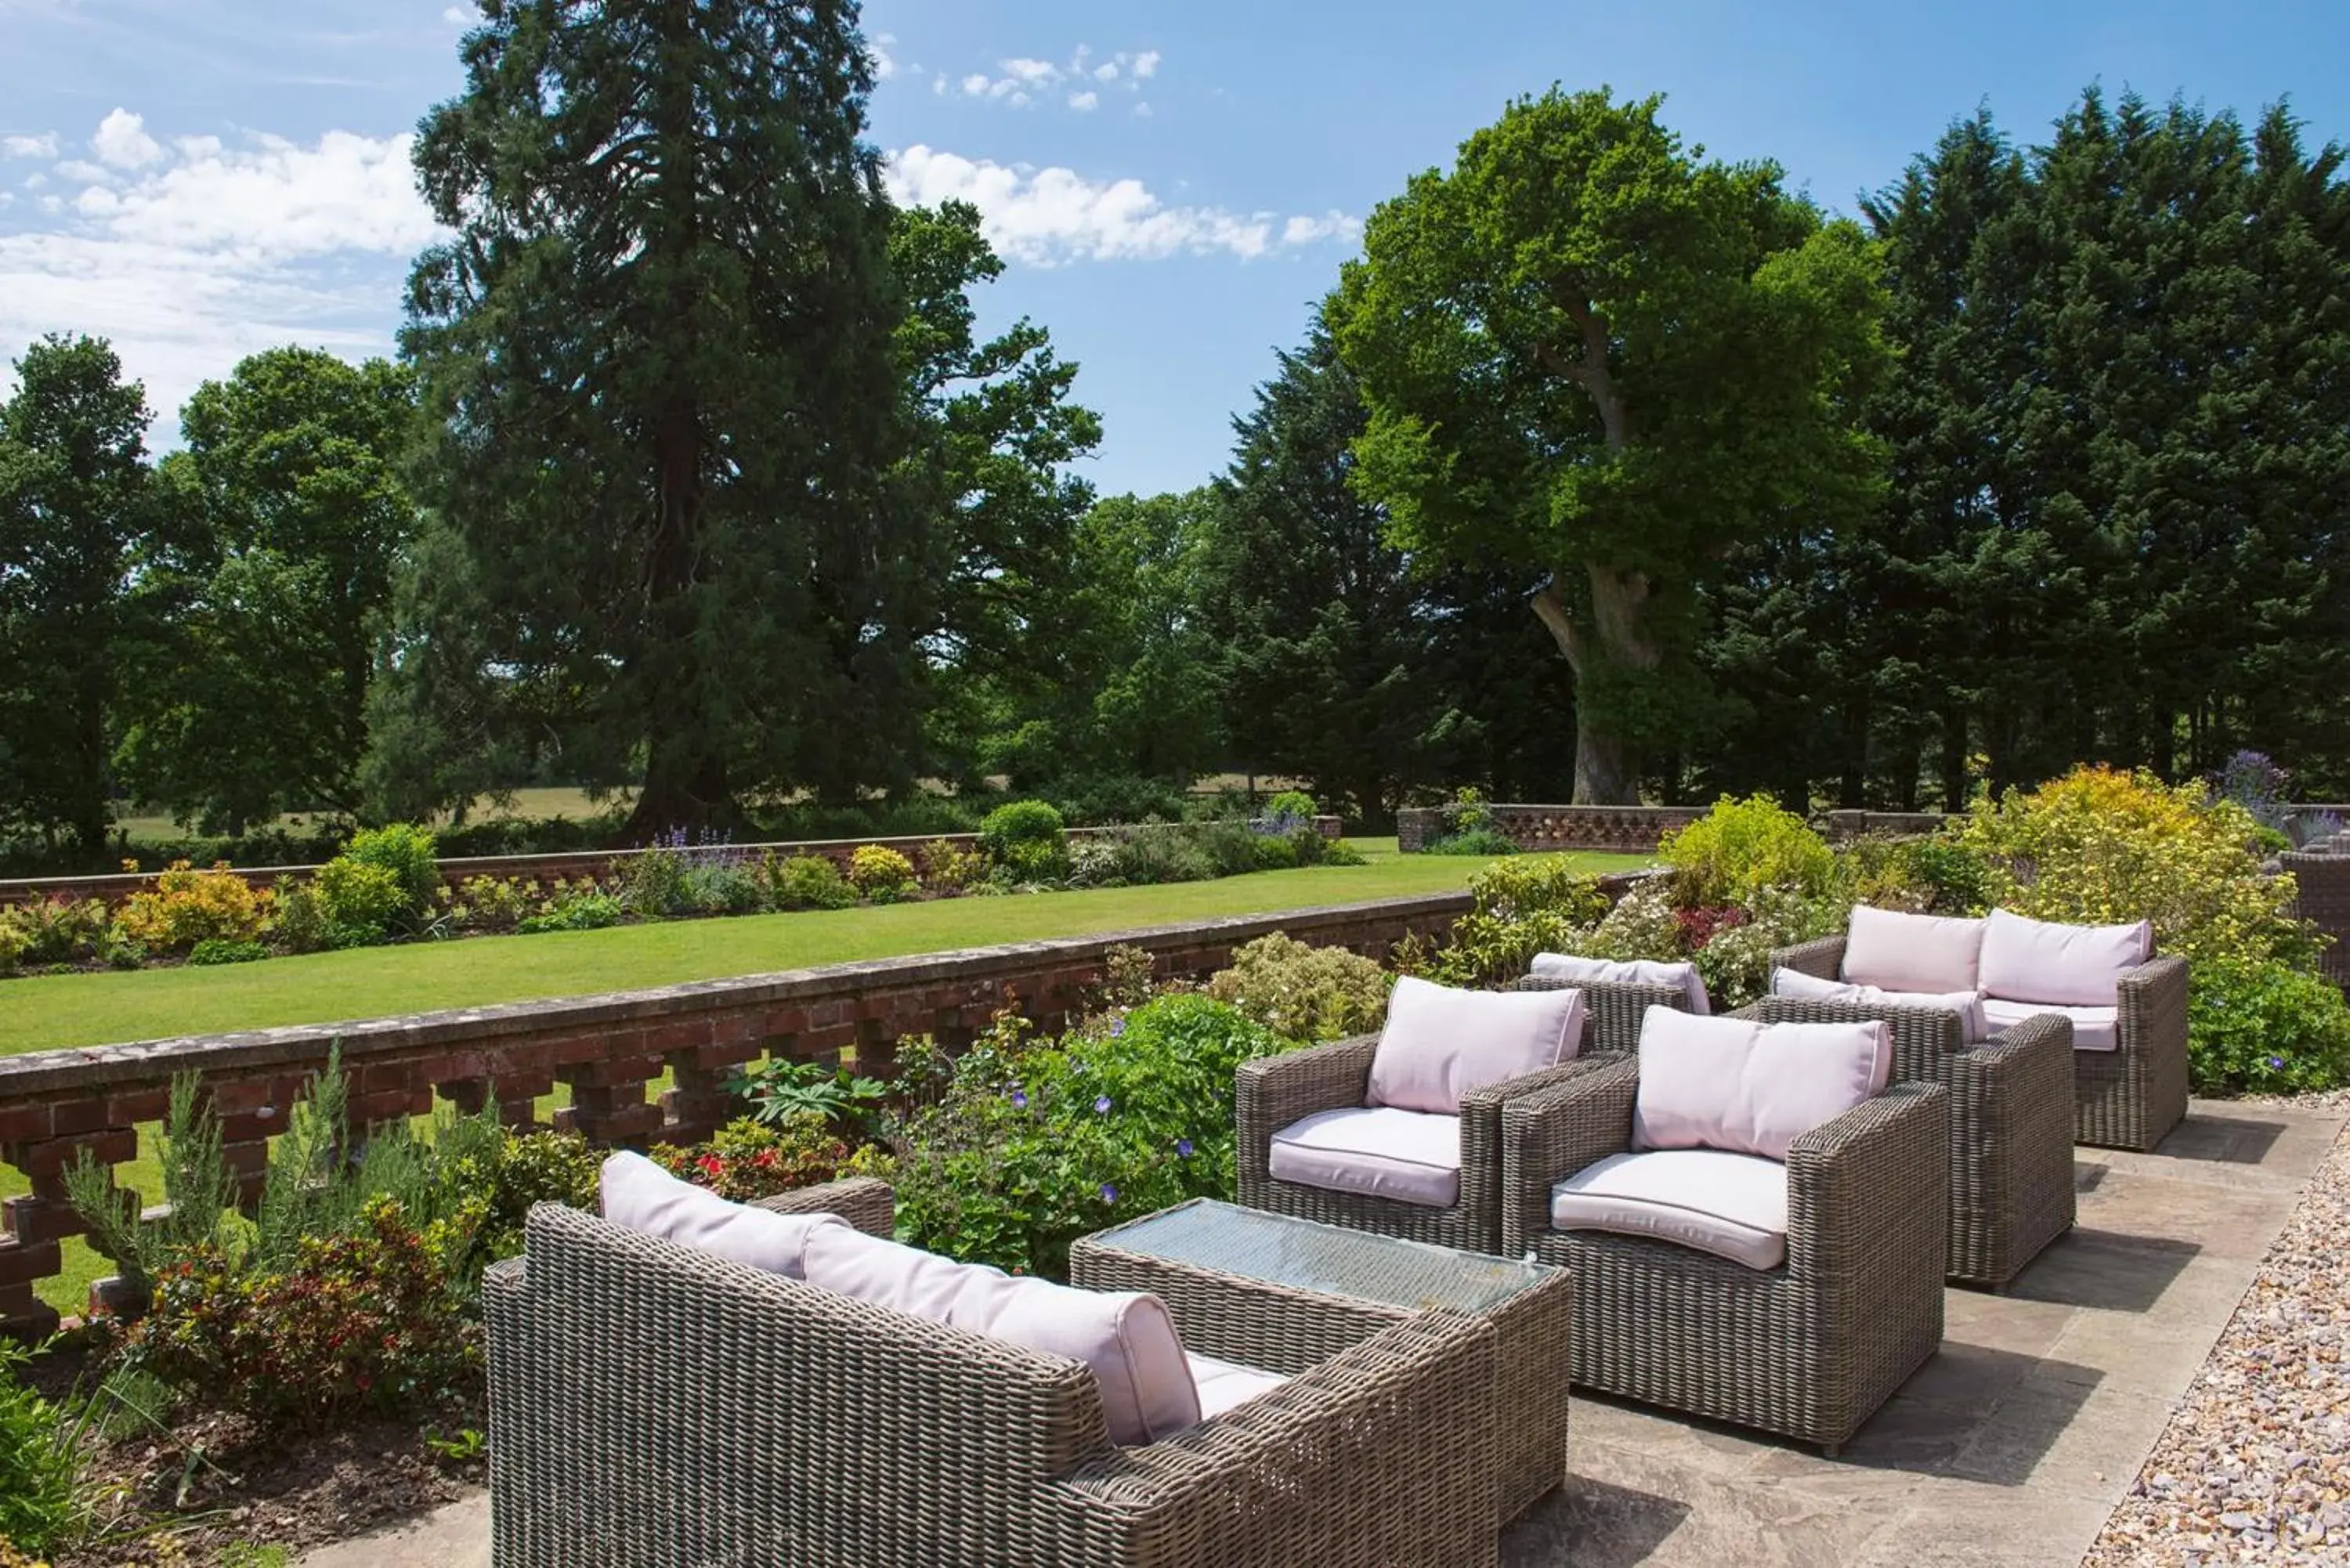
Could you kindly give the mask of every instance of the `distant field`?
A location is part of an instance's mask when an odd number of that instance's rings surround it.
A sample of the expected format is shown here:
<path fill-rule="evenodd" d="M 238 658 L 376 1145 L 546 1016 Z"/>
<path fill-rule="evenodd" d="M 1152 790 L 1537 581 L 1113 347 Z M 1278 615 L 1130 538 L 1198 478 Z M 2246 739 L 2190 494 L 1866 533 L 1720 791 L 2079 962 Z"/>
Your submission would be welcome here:
<path fill-rule="evenodd" d="M 602 814 L 616 805 L 626 806 L 631 797 L 626 792 L 599 803 L 591 801 L 584 791 L 574 787 L 533 787 L 517 790 L 512 802 L 503 806 L 484 801 L 469 813 L 469 820 L 544 819 L 561 815 L 576 820 Z M 165 815 L 149 815 L 116 818 L 115 826 L 136 842 L 152 843 L 186 837 L 189 832 Z M 313 818 L 301 814 L 289 814 L 277 819 L 276 826 L 298 833 L 313 826 Z M 447 826 L 445 816 L 434 826 Z"/>
<path fill-rule="evenodd" d="M 1464 886 L 1483 859 L 1398 855 L 1394 839 L 1356 839 L 1370 865 L 1261 873 L 1201 883 L 671 922 L 529 937 L 485 938 L 275 959 L 251 964 L 33 978 L 0 982 L 0 1054 L 187 1033 L 364 1018 L 430 1009 L 584 994 L 811 965 L 1436 891 Z M 79 1314 L 90 1282 L 111 1270 L 78 1238 L 64 1242 L 68 1272 L 42 1286 L 42 1297 L 62 1312 Z M 118 1168 L 118 1181 L 154 1200 L 161 1192 L 151 1129 L 142 1129 L 140 1159 Z M 1643 857 L 1592 854 L 1574 857 L 1595 873 L 1643 865 Z M 0 1198 L 28 1189 L 18 1172 L 0 1163 Z"/>

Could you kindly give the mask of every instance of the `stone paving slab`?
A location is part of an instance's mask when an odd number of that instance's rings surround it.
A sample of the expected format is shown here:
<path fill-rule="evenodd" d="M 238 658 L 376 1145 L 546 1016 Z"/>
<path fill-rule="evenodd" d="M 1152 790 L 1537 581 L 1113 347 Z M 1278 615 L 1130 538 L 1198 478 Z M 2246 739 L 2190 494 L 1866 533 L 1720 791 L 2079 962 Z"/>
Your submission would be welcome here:
<path fill-rule="evenodd" d="M 2155 1155 L 2078 1149 L 2079 1222 L 2002 1294 L 1951 1290 L 1945 1346 L 1832 1462 L 1815 1450 L 1578 1395 L 1572 1424 L 1569 1483 L 1504 1534 L 1503 1568 L 2078 1568 L 2251 1282 L 2259 1262 L 2342 1127 L 2343 1115 L 2199 1102 Z M 400 1531 L 344 1542 L 303 1558 L 304 1568 L 487 1568 L 487 1499 L 477 1494 Z"/>

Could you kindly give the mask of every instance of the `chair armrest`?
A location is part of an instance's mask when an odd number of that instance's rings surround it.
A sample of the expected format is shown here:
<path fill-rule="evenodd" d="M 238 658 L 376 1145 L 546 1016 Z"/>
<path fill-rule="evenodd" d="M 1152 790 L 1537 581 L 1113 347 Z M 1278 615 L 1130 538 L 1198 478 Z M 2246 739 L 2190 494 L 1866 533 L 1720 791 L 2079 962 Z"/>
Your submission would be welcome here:
<path fill-rule="evenodd" d="M 841 1179 L 810 1187 L 790 1190 L 755 1200 L 752 1206 L 785 1214 L 837 1213 L 860 1231 L 883 1239 L 890 1238 L 894 1230 L 894 1194 L 887 1182 L 872 1177 Z"/>
<path fill-rule="evenodd" d="M 2178 956 L 2159 956 L 2123 972 L 2117 980 L 2118 1046 L 2121 1051 L 2153 1054 L 2169 1051 L 2185 1054 L 2190 980 L 2189 961 Z"/>
<path fill-rule="evenodd" d="M 1366 1035 L 1243 1063 L 1236 1075 L 1235 1156 L 1242 1179 L 1265 1179 L 1272 1135 L 1295 1122 L 1316 1112 L 1365 1105 L 1378 1037 Z"/>
<path fill-rule="evenodd" d="M 1947 1242 L 1949 1094 L 1939 1083 L 1895 1083 L 1878 1096 L 1797 1137 L 1788 1150 L 1789 1267 L 1817 1278 L 1864 1278 L 1887 1259 L 1911 1251 L 1926 1253 L 1923 1232 L 1930 1231 L 1933 1275 L 1939 1280 Z"/>
<path fill-rule="evenodd" d="M 1563 1081 L 1506 1100 L 1502 1108 L 1502 1255 L 1522 1256 L 1534 1235 L 1548 1226 L 1549 1189 L 1555 1182 L 1601 1158 L 1627 1150 L 1638 1076 L 1637 1058 L 1613 1057 L 1594 1059 Z"/>
<path fill-rule="evenodd" d="M 1284 1543 L 1301 1565 L 1361 1568 L 1399 1561 L 1487 1565 L 1494 1562 L 1499 1466 L 1496 1454 L 1497 1335 L 1492 1324 L 1465 1314 L 1434 1308 L 1379 1332 L 1235 1409 L 1165 1440 L 1089 1463 L 1045 1489 L 1114 1547 L 1102 1555 L 1123 1563 L 1270 1561 L 1269 1547 Z"/>
<path fill-rule="evenodd" d="M 1833 934 L 1794 946 L 1773 950 L 1769 961 L 1772 968 L 1789 968 L 1824 980 L 1835 981 L 1842 979 L 1842 965 L 1847 940 L 1845 934 Z"/>

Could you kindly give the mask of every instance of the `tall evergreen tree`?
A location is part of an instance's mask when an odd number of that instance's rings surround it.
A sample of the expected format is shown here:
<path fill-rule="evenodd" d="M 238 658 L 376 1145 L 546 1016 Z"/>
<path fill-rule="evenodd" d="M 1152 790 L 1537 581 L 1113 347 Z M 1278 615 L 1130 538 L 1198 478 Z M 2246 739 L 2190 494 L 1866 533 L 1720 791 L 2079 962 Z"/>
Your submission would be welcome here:
<path fill-rule="evenodd" d="M 730 819 L 743 794 L 818 777 L 834 785 L 875 769 L 873 744 L 912 732 L 923 518 L 899 493 L 892 470 L 907 448 L 906 399 L 891 337 L 901 315 L 887 257 L 890 218 L 875 150 L 863 140 L 872 73 L 852 0 L 608 0 L 595 5 L 492 0 L 463 47 L 467 90 L 424 119 L 414 157 L 422 191 L 454 238 L 424 253 L 412 274 L 403 348 L 419 367 L 439 442 L 419 489 L 453 545 L 427 556 L 465 562 L 458 593 L 485 655 L 453 691 L 422 677 L 437 613 L 429 596 L 392 649 L 392 729 L 423 735 L 436 705 L 488 711 L 597 766 L 639 758 L 638 831 Z"/>
<path fill-rule="evenodd" d="M 0 408 L 0 829 L 70 836 L 85 857 L 102 853 L 110 815 L 110 718 L 118 689 L 126 623 L 124 602 L 132 549 L 151 516 L 152 476 L 144 461 L 144 433 L 150 417 L 140 383 L 123 381 L 117 355 L 103 339 L 51 336 L 31 346 L 16 364 L 18 391 Z"/>

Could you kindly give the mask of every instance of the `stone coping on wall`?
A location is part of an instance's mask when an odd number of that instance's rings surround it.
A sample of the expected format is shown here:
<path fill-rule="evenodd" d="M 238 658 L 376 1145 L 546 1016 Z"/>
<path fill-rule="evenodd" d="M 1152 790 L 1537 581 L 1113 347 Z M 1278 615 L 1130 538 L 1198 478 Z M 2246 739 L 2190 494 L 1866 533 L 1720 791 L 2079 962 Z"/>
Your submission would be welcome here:
<path fill-rule="evenodd" d="M 1710 806 L 1595 805 L 1492 803 L 1483 805 L 1489 826 L 1524 850 L 1652 852 L 1665 836 L 1705 815 Z M 1828 838 L 1839 841 L 1872 833 L 1911 835 L 1936 832 L 1950 818 L 1941 814 L 1833 810 L 1818 816 Z M 1399 846 L 1404 853 L 1418 853 L 1446 831 L 1448 812 L 1442 807 L 1407 808 L 1399 813 Z"/>

